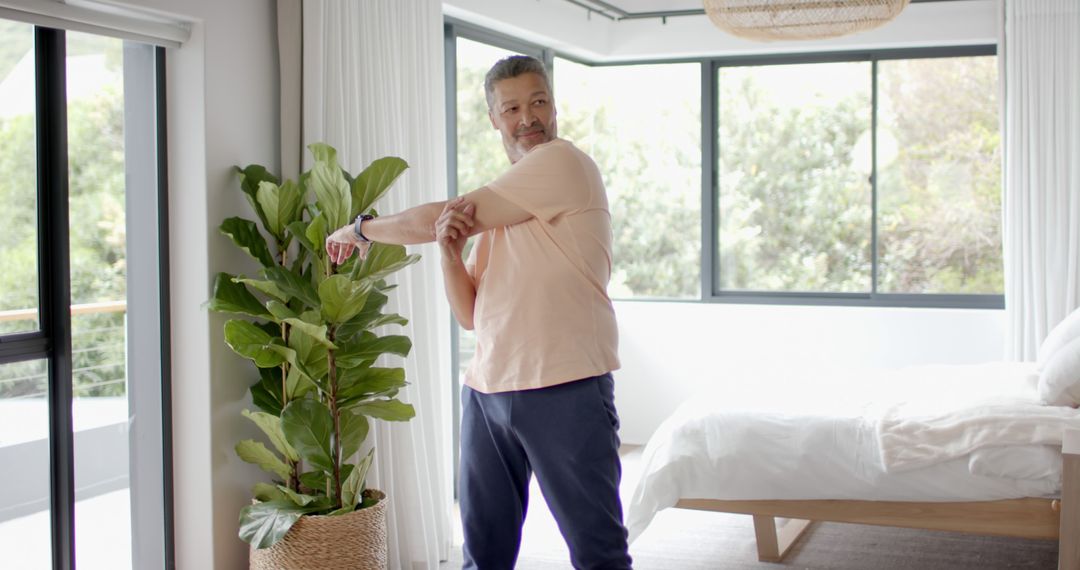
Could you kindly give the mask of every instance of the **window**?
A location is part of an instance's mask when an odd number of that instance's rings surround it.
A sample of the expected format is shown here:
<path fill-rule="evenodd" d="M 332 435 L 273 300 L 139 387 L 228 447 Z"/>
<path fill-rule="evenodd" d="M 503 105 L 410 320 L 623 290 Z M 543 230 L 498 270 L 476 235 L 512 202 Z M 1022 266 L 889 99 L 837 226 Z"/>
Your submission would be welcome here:
<path fill-rule="evenodd" d="M 164 139 L 160 99 L 164 91 L 163 49 L 89 33 L 69 32 L 0 19 L 0 149 L 0 197 L 5 205 L 0 222 L 9 229 L 0 242 L 0 391 L 0 463 L 11 468 L 0 469 L 0 549 L 7 553 L 4 564 L 19 568 L 139 568 L 165 565 L 169 507 L 165 496 L 167 431 L 163 424 L 168 400 L 163 312 L 164 236 L 157 224 L 164 193 L 160 147 Z"/>
<path fill-rule="evenodd" d="M 886 293 L 975 294 L 999 294 L 1003 293 L 1001 149 L 996 57 L 989 56 L 882 61 L 878 65 L 878 134 L 879 290 Z"/>
<path fill-rule="evenodd" d="M 609 294 L 616 299 L 693 299 L 728 302 L 1003 308 L 1000 141 L 996 47 L 978 46 L 705 59 L 690 62 L 587 65 L 462 23 L 448 21 L 448 41 L 455 42 L 456 118 L 450 137 L 452 186 L 466 192 L 495 177 L 504 167 L 502 147 L 488 123 L 480 86 L 484 72 L 497 59 L 516 52 L 542 56 L 551 67 L 561 136 L 574 142 L 596 160 L 608 191 L 613 227 L 613 268 Z"/>
<path fill-rule="evenodd" d="M 699 298 L 700 286 L 701 162 L 700 65 L 692 63 L 592 67 L 556 57 L 554 65 L 556 100 L 559 117 L 559 135 L 573 142 L 593 158 L 603 176 L 612 217 L 613 263 L 609 294 L 615 298 Z"/>
<path fill-rule="evenodd" d="M 837 56 L 804 56 L 805 63 L 717 63 L 717 171 L 714 296 L 718 298 L 815 300 L 819 302 L 1000 307 L 1002 290 L 1000 146 L 997 71 L 993 48 L 945 48 L 906 54 L 887 52 L 836 62 Z"/>
<path fill-rule="evenodd" d="M 0 53 L 0 121 L 0 200 L 7 206 L 0 209 L 0 224 L 5 230 L 0 236 L 0 270 L 0 334 L 35 331 L 39 328 L 38 253 L 37 211 L 35 146 L 36 142 L 35 86 L 34 27 L 23 23 L 0 20 L 0 43 L 4 48 Z M 0 396 L 4 389 L 0 384 Z"/>
<path fill-rule="evenodd" d="M 718 151 L 719 215 L 718 266 L 720 291 L 850 292 L 868 291 L 871 286 L 871 196 L 870 175 L 871 91 L 868 62 L 732 67 L 719 69 Z"/>

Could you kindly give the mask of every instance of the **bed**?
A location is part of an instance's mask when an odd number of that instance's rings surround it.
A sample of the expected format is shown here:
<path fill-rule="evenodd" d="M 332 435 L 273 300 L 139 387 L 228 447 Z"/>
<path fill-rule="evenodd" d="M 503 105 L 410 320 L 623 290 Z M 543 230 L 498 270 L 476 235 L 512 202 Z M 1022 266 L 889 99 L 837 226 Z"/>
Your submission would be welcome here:
<path fill-rule="evenodd" d="M 1069 405 L 1047 405 L 1040 375 L 1043 364 L 998 362 L 975 365 L 913 367 L 896 370 L 759 370 L 741 377 L 727 377 L 681 406 L 655 433 L 643 451 L 641 477 L 626 510 L 631 541 L 641 534 L 658 511 L 671 507 L 752 515 L 761 561 L 779 561 L 813 521 L 845 522 L 1059 540 L 1060 568 L 1080 568 L 1080 411 Z M 776 519 L 787 519 L 778 529 Z"/>

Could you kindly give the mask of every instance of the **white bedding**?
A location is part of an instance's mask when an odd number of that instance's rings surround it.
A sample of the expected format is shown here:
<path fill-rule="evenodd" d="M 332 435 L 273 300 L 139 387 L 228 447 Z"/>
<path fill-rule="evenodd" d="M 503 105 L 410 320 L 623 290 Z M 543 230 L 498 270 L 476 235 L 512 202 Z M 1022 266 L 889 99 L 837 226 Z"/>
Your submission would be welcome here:
<path fill-rule="evenodd" d="M 759 371 L 744 377 L 729 377 L 681 406 L 655 433 L 643 451 L 641 476 L 628 508 L 626 523 L 633 541 L 660 510 L 673 506 L 680 498 L 737 499 L 833 499 L 911 501 L 966 501 L 1054 495 L 1060 488 L 1060 455 L 1042 454 L 1051 464 L 1039 470 L 1052 476 L 1038 479 L 1021 479 L 973 474 L 969 467 L 970 449 L 958 455 L 954 446 L 932 458 L 934 451 L 926 448 L 919 467 L 902 463 L 886 469 L 880 443 L 890 441 L 882 420 L 889 418 L 908 429 L 907 436 L 920 433 L 919 419 L 932 427 L 951 402 L 965 402 L 1027 403 L 1035 398 L 1034 363 L 993 363 L 984 365 L 915 367 L 898 370 L 854 371 Z M 1028 461 L 1033 455 L 983 454 L 980 472 L 1016 472 L 1018 467 L 1007 462 Z M 1077 421 L 1077 411 L 1069 410 L 1052 421 Z M 902 420 L 905 409 L 913 413 L 908 424 Z M 986 461 L 995 461 L 998 465 L 986 469 Z M 902 436 L 887 445 L 904 442 Z M 1044 435 L 1053 430 L 1041 428 Z"/>

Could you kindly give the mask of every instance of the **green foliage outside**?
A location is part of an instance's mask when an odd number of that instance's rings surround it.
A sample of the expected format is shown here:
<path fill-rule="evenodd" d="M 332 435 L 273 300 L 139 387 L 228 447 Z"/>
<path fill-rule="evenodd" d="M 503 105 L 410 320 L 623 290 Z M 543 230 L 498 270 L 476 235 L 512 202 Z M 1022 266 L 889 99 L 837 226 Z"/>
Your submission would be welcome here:
<path fill-rule="evenodd" d="M 870 128 L 869 90 L 854 93 L 840 102 L 814 100 L 799 106 L 786 106 L 771 97 L 750 68 L 737 68 L 720 72 L 719 190 L 720 233 L 719 246 L 721 288 L 728 290 L 860 292 L 870 289 L 870 188 L 866 175 L 850 167 L 858 138 Z"/>
<path fill-rule="evenodd" d="M 71 296 L 73 304 L 125 300 L 126 294 L 123 110 L 121 41 L 70 32 L 68 39 L 69 58 L 87 54 L 104 54 L 105 68 L 111 77 L 106 88 L 91 97 L 68 102 L 69 193 Z M 0 274 L 0 310 L 32 309 L 38 306 L 35 120 L 33 114 L 0 117 L 0 204 L 0 226 L 9 229 L 0 236 L 0 259 L 5 269 Z M 102 313 L 72 316 L 75 397 L 120 396 L 125 393 L 124 313 Z M 0 398 L 39 397 L 46 395 L 46 373 L 38 362 L 23 362 L 0 366 Z M 0 37 L 6 38 L 0 49 L 0 77 L 5 78 L 32 45 L 30 26 L 0 20 Z M 37 329 L 36 317 L 31 320 L 0 321 L 0 334 Z"/>
<path fill-rule="evenodd" d="M 1001 140 L 999 117 L 997 58 L 992 57 L 894 61 L 881 63 L 880 89 L 886 120 L 882 121 L 896 141 L 898 151 L 895 160 L 879 170 L 880 288 L 883 292 L 997 294 L 1003 293 Z"/>
<path fill-rule="evenodd" d="M 726 83 L 721 78 L 720 163 L 720 275 L 722 288 L 740 290 L 862 292 L 871 291 L 871 201 L 868 171 L 855 166 L 869 159 L 869 87 L 838 101 L 789 109 L 766 97 L 753 72 Z M 878 197 L 879 292 L 890 293 L 1001 293 L 1003 289 L 1001 226 L 1000 134 L 998 120 L 996 59 L 992 57 L 886 61 L 879 65 Z"/>

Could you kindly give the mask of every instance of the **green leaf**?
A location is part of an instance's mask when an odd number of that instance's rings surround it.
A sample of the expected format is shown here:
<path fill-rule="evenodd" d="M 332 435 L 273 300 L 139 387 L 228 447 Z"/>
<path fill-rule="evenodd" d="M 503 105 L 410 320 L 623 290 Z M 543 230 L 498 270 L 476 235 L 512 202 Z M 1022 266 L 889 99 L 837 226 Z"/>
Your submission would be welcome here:
<path fill-rule="evenodd" d="M 290 234 L 295 237 L 308 252 L 317 255 L 320 250 L 315 245 L 307 236 L 308 224 L 302 221 L 297 221 L 288 225 L 287 228 Z"/>
<path fill-rule="evenodd" d="M 364 481 L 371 464 L 374 450 L 372 449 L 359 463 L 357 467 L 342 484 L 342 508 L 355 509 L 364 487 Z"/>
<path fill-rule="evenodd" d="M 384 157 L 374 161 L 358 175 L 351 185 L 352 205 L 351 217 L 355 218 L 358 214 L 366 212 L 378 199 L 382 197 L 396 180 L 409 166 L 405 161 L 397 157 Z"/>
<path fill-rule="evenodd" d="M 311 175 L 308 181 L 309 187 L 313 189 L 320 212 L 325 216 L 328 226 L 335 229 L 348 223 L 349 217 L 352 210 L 350 189 L 336 160 L 336 151 L 328 145 L 317 143 L 308 146 L 315 157 L 316 162 L 311 170 Z"/>
<path fill-rule="evenodd" d="M 274 283 L 270 281 L 239 277 L 234 277 L 233 282 L 242 283 L 253 287 L 272 297 L 284 302 L 288 300 L 288 295 L 279 289 Z"/>
<path fill-rule="evenodd" d="M 260 165 L 250 165 L 242 169 L 237 167 L 240 179 L 241 188 L 252 207 L 260 219 L 264 227 L 268 227 L 267 219 L 259 204 L 257 199 L 258 187 L 263 182 L 269 182 L 273 184 L 279 184 L 279 178 L 266 170 L 266 168 Z"/>
<path fill-rule="evenodd" d="M 259 368 L 260 380 L 251 386 L 250 390 L 253 402 L 259 409 L 274 416 L 279 416 L 282 408 L 282 387 L 281 376 L 282 372 L 280 366 L 271 368 Z"/>
<path fill-rule="evenodd" d="M 305 231 L 305 237 L 311 245 L 312 251 L 316 258 L 320 259 L 325 256 L 324 244 L 328 235 L 327 226 L 327 220 L 324 214 L 320 213 L 312 219 L 311 223 L 307 227 Z"/>
<path fill-rule="evenodd" d="M 263 443 L 248 439 L 240 441 L 235 447 L 235 451 L 243 461 L 254 464 L 264 470 L 277 476 L 283 480 L 287 480 L 290 474 L 290 470 L 286 463 L 271 451 L 263 445 Z"/>
<path fill-rule="evenodd" d="M 366 417 L 355 414 L 349 411 L 341 411 L 339 417 L 340 431 L 341 437 L 342 459 L 346 460 L 359 451 L 360 448 L 367 436 L 369 431 L 369 423 Z"/>
<path fill-rule="evenodd" d="M 278 486 L 263 482 L 255 484 L 253 488 L 253 496 L 256 500 L 261 502 L 272 501 L 281 501 L 288 500 L 287 496 L 279 490 Z"/>
<path fill-rule="evenodd" d="M 256 198 L 265 217 L 266 229 L 280 242 L 286 240 L 287 236 L 285 230 L 290 223 L 298 220 L 301 214 L 303 204 L 302 200 L 303 195 L 297 185 L 290 180 L 286 180 L 281 186 L 269 181 L 263 181 L 259 183 Z"/>
<path fill-rule="evenodd" d="M 405 247 L 400 245 L 391 245 L 379 243 L 373 243 L 364 262 L 355 273 L 354 278 L 359 278 L 373 282 L 389 275 L 407 266 L 419 261 L 421 256 L 417 254 L 407 255 Z"/>
<path fill-rule="evenodd" d="M 367 297 L 363 309 L 355 316 L 347 322 L 340 325 L 335 338 L 339 340 L 349 338 L 369 328 L 373 328 L 369 324 L 382 315 L 381 310 L 388 301 L 388 297 L 384 294 L 377 291 L 371 291 Z"/>
<path fill-rule="evenodd" d="M 316 384 L 311 380 L 311 376 L 302 371 L 302 366 L 290 367 L 287 379 L 287 385 L 286 389 L 290 401 L 301 397 L 317 388 Z"/>
<path fill-rule="evenodd" d="M 227 344 L 238 354 L 254 361 L 257 366 L 264 368 L 276 366 L 288 361 L 295 361 L 295 352 L 291 349 L 282 345 L 279 338 L 271 337 L 267 332 L 250 322 L 234 319 L 225 323 L 225 339 Z"/>
<path fill-rule="evenodd" d="M 289 460 L 294 462 L 299 460 L 299 455 L 287 442 L 282 431 L 280 418 L 278 416 L 269 414 L 264 412 L 252 412 L 246 409 L 242 411 L 242 415 L 255 423 L 267 436 L 277 451 L 283 455 Z"/>
<path fill-rule="evenodd" d="M 321 493 L 326 493 L 328 477 L 327 473 L 319 470 L 302 473 L 299 478 L 302 484 L 306 487 L 314 491 Z M 343 480 L 348 478 L 354 468 L 354 464 L 346 463 L 341 466 L 341 476 Z"/>
<path fill-rule="evenodd" d="M 277 489 L 282 492 L 285 496 L 295 504 L 302 507 L 313 503 L 318 497 L 310 495 L 298 493 L 282 485 L 278 485 Z"/>
<path fill-rule="evenodd" d="M 265 267 L 275 266 L 276 262 L 268 247 L 264 238 L 254 222 L 238 217 L 229 217 L 221 224 L 220 231 L 231 239 L 235 244 Z"/>
<path fill-rule="evenodd" d="M 291 401 L 282 412 L 282 427 L 287 440 L 306 462 L 315 467 L 331 473 L 333 469 L 332 446 L 333 420 L 329 409 L 320 402 L 309 399 Z"/>
<path fill-rule="evenodd" d="M 216 276 L 213 291 L 213 295 L 209 304 L 209 308 L 214 311 L 247 315 L 259 318 L 265 318 L 271 315 L 257 298 L 250 292 L 244 284 L 235 282 L 235 278 L 227 273 L 220 273 Z"/>
<path fill-rule="evenodd" d="M 393 354 L 404 357 L 408 355 L 412 347 L 412 341 L 407 336 L 397 335 L 390 335 L 379 337 L 373 333 L 364 330 L 359 337 L 354 337 L 345 343 L 339 343 L 339 348 L 335 353 L 335 360 L 338 366 L 344 368 L 350 368 L 358 366 L 366 362 L 372 362 L 383 354 Z"/>
<path fill-rule="evenodd" d="M 332 275 L 319 286 L 319 297 L 322 303 L 321 312 L 326 321 L 330 323 L 344 323 L 360 312 L 364 307 L 367 297 L 371 290 L 371 284 L 363 281 L 354 281 L 343 275 Z"/>
<path fill-rule="evenodd" d="M 281 540 L 296 521 L 304 514 L 320 510 L 322 506 L 299 507 L 293 501 L 268 501 L 246 506 L 240 510 L 240 520 L 239 537 L 257 549 L 269 547 Z"/>
<path fill-rule="evenodd" d="M 404 368 L 388 368 L 362 367 L 358 368 L 344 369 L 338 379 L 339 388 L 338 395 L 339 399 L 349 400 L 381 393 L 390 389 L 403 387 L 406 383 Z"/>
<path fill-rule="evenodd" d="M 326 488 L 326 483 L 328 478 L 327 473 L 319 470 L 302 473 L 299 477 L 301 484 L 314 491 L 324 492 Z"/>
<path fill-rule="evenodd" d="M 365 415 L 388 421 L 405 421 L 415 417 L 415 410 L 411 404 L 406 404 L 394 399 L 389 400 L 376 400 L 355 405 L 351 409 L 356 413 Z"/>
<path fill-rule="evenodd" d="M 307 148 L 312 154 L 315 161 L 331 164 L 337 166 L 336 156 L 337 152 L 334 147 L 325 143 L 311 143 Z"/>
<path fill-rule="evenodd" d="M 283 267 L 274 266 L 264 268 L 260 271 L 264 277 L 270 280 L 283 292 L 299 299 L 308 307 L 319 307 L 319 297 L 311 283 L 306 279 Z"/>
<path fill-rule="evenodd" d="M 306 334 L 319 343 L 331 349 L 335 349 L 338 347 L 327 338 L 327 327 L 325 324 L 319 325 L 313 324 L 300 319 L 298 316 L 282 319 L 293 327 L 292 334 Z"/>
<path fill-rule="evenodd" d="M 266 305 L 266 307 L 272 316 L 280 322 L 290 318 L 296 318 L 298 317 L 297 313 L 281 302 L 275 300 L 271 300 Z"/>
<path fill-rule="evenodd" d="M 297 354 L 297 361 L 301 372 L 311 380 L 321 380 L 328 374 L 327 347 L 309 335 L 300 333 L 290 335 L 289 344 Z"/>

